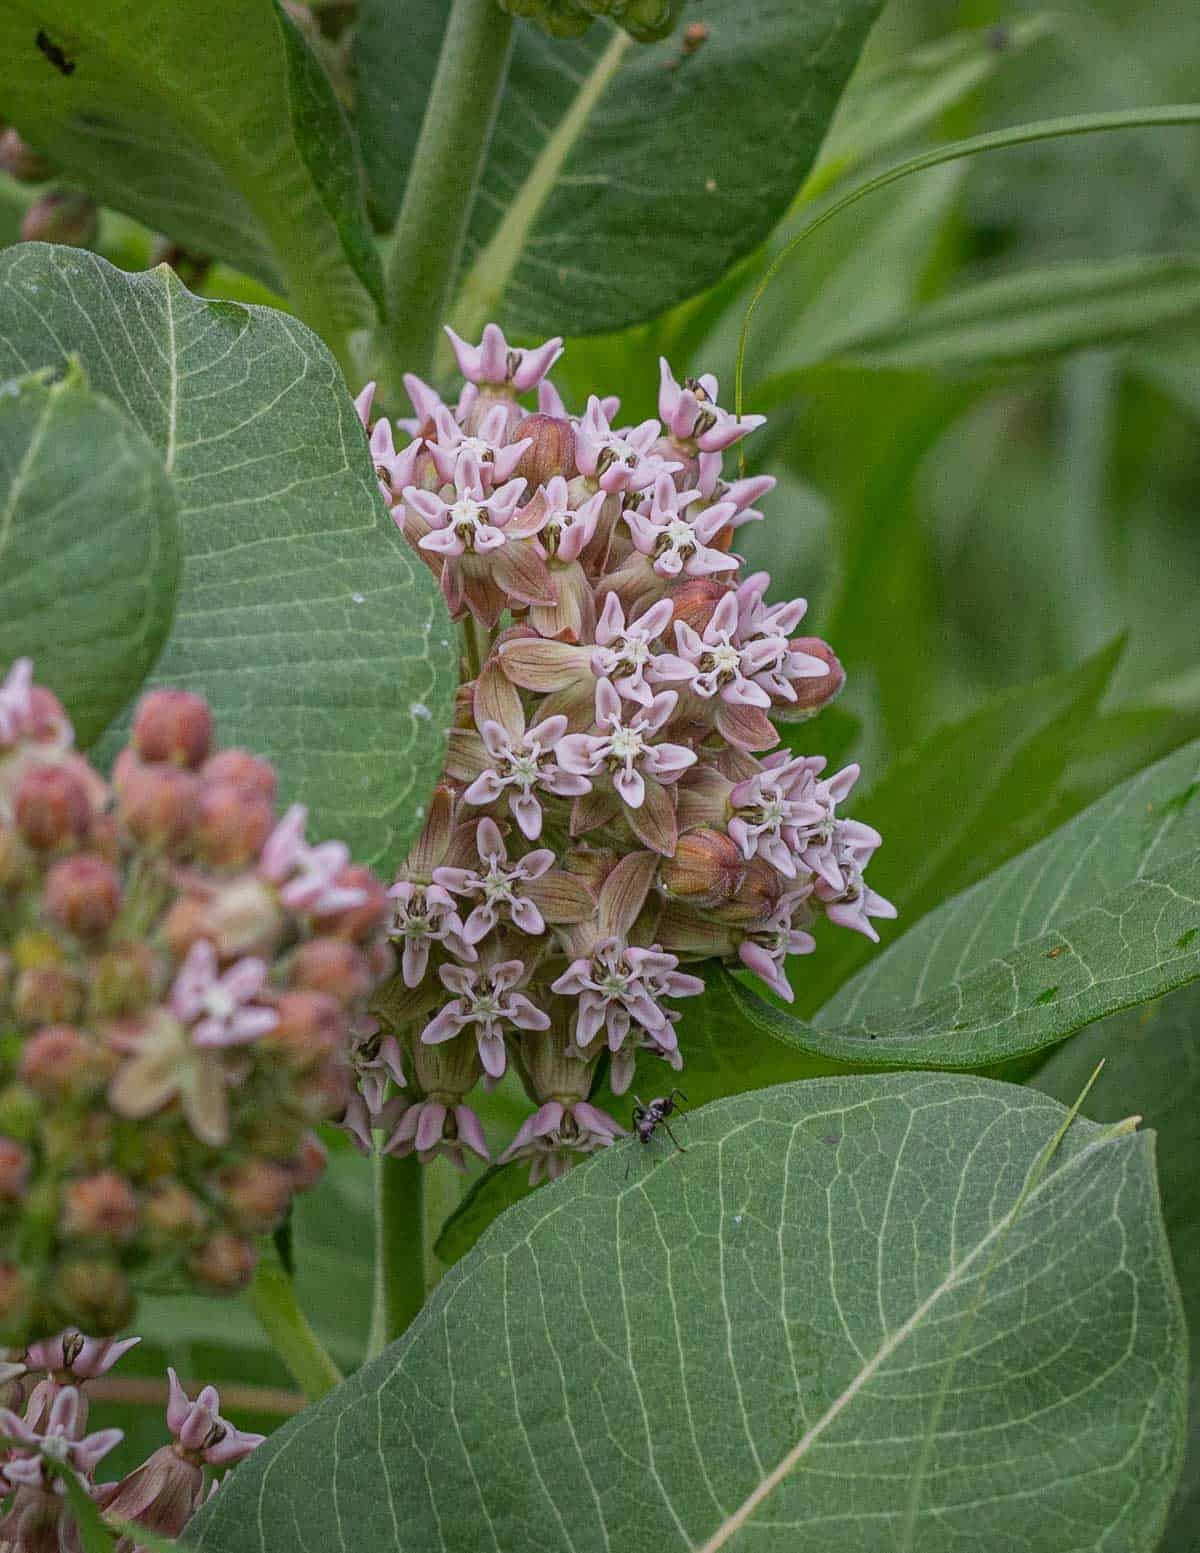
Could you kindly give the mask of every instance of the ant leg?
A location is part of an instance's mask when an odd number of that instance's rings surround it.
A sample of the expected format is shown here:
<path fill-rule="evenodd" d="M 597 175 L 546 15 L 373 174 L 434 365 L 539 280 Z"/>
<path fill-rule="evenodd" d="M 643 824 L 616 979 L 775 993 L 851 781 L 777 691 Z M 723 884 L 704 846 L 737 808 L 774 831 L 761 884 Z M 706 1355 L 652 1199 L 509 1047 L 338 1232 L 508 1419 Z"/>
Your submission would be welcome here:
<path fill-rule="evenodd" d="M 672 1089 L 670 1097 L 672 1101 L 677 1094 L 686 1102 L 688 1101 L 688 1097 L 680 1088 L 676 1087 Z"/>
<path fill-rule="evenodd" d="M 681 1145 L 671 1129 L 669 1124 L 664 1117 L 662 1124 L 668 1135 L 679 1152 L 687 1152 L 686 1148 Z"/>

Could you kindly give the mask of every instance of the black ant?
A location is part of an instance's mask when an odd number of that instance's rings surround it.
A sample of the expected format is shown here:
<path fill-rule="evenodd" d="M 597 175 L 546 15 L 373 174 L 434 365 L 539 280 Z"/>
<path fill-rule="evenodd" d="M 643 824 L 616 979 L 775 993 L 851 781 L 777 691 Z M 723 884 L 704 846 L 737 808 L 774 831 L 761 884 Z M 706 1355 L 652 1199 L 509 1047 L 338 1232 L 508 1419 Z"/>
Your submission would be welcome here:
<path fill-rule="evenodd" d="M 632 1125 L 637 1138 L 644 1146 L 650 1142 L 656 1129 L 661 1125 L 665 1130 L 680 1153 L 687 1151 L 674 1135 L 667 1118 L 680 1108 L 675 1101 L 676 1094 L 685 1101 L 689 1098 L 677 1086 L 665 1097 L 656 1098 L 647 1105 L 635 1095 L 635 1104 L 632 1111 Z M 627 1179 L 632 1162 L 632 1155 L 626 1167 L 625 1179 Z"/>
<path fill-rule="evenodd" d="M 38 49 L 62 75 L 67 76 L 73 73 L 76 67 L 75 62 L 68 57 L 62 48 L 51 39 L 44 30 L 39 30 L 36 35 L 35 42 Z"/>

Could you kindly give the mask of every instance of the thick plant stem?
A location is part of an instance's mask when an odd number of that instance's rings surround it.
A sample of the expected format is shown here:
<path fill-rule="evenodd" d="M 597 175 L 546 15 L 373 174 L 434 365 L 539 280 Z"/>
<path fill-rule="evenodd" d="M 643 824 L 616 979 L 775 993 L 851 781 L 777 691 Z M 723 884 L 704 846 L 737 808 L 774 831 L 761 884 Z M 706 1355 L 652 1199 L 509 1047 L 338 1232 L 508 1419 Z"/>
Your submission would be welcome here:
<path fill-rule="evenodd" d="M 414 1154 L 403 1158 L 384 1156 L 377 1150 L 373 1160 L 375 1175 L 375 1282 L 372 1321 L 368 1342 L 368 1357 L 373 1357 L 404 1332 L 423 1305 L 426 1293 L 422 1234 L 424 1182 L 424 1171 Z"/>
<path fill-rule="evenodd" d="M 433 1291 L 446 1269 L 435 1251 L 436 1243 L 447 1220 L 459 1205 L 462 1195 L 460 1177 L 448 1160 L 439 1157 L 424 1168 L 422 1215 L 422 1230 L 425 1291 L 427 1295 Z"/>
<path fill-rule="evenodd" d="M 457 271 L 474 195 L 491 136 L 511 52 L 513 20 L 494 0 L 453 0 L 439 61 L 386 262 L 385 275 L 387 314 L 382 332 L 385 349 L 379 370 L 386 394 L 395 396 L 404 370 L 431 376 L 440 325 L 446 317 L 450 291 Z"/>
<path fill-rule="evenodd" d="M 298 1302 L 294 1286 L 273 1245 L 264 1248 L 246 1298 L 271 1342 L 307 1398 L 313 1402 L 342 1382 L 342 1374 L 314 1332 Z"/>

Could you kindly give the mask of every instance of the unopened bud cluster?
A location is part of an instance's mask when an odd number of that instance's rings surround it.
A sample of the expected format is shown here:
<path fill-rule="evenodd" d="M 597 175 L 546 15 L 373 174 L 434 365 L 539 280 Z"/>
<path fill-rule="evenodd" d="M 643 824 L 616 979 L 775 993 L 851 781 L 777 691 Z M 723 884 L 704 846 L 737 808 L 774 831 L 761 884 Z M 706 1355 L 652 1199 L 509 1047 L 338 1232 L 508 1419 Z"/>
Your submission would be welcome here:
<path fill-rule="evenodd" d="M 232 1467 L 259 1445 L 264 1437 L 240 1431 L 220 1415 L 220 1398 L 214 1386 L 204 1386 L 192 1400 L 173 1370 L 168 1370 L 167 1427 L 172 1439 L 120 1481 L 96 1482 L 97 1467 L 124 1438 L 120 1428 L 91 1429 L 89 1383 L 106 1374 L 140 1339 L 96 1339 L 71 1328 L 15 1352 L 0 1367 L 0 1438 L 0 1498 L 7 1505 L 0 1519 L 0 1545 L 13 1553 L 83 1553 L 83 1536 L 65 1489 L 63 1474 L 70 1474 L 96 1504 L 103 1518 L 119 1533 L 132 1523 L 164 1538 L 178 1537 L 195 1511 L 218 1485 L 211 1471 Z M 134 1553 L 136 1538 L 127 1531 L 117 1543 L 118 1553 Z"/>
<path fill-rule="evenodd" d="M 16 1343 L 73 1324 L 105 1335 L 130 1319 L 136 1283 L 232 1292 L 246 1284 L 255 1263 L 254 1238 L 279 1224 L 294 1194 L 320 1176 L 324 1152 L 312 1129 L 343 1112 L 350 1092 L 349 1030 L 373 983 L 393 962 L 382 932 L 388 906 L 382 886 L 335 841 L 309 847 L 299 805 L 276 821 L 274 771 L 241 749 L 215 749 L 209 706 L 187 692 L 155 691 L 143 699 L 109 785 L 74 747 L 71 725 L 54 695 L 33 683 L 31 664 L 21 659 L 0 686 L 0 1337 Z"/>
<path fill-rule="evenodd" d="M 726 478 L 722 455 L 762 421 L 723 410 L 711 375 L 680 384 L 662 362 L 658 418 L 621 428 L 617 400 L 591 396 L 582 415 L 570 416 L 548 378 L 562 341 L 518 350 L 491 324 L 476 348 L 450 332 L 465 387 L 451 405 L 415 376 L 404 379 L 416 414 L 407 421 L 370 420 L 372 386 L 358 400 L 384 497 L 399 528 L 438 579 L 453 617 L 463 622 L 468 664 L 444 770 L 418 842 L 390 892 L 401 972 L 356 1052 L 362 1093 L 348 1120 L 363 1147 L 383 1128 L 388 1152 L 488 1156 L 482 1128 L 466 1097 L 514 1067 L 537 1108 L 503 1157 L 532 1156 L 534 1179 L 612 1141 L 621 1129 L 589 1100 L 604 1062 L 613 1093 L 627 1090 L 640 1052 L 681 1067 L 675 1002 L 704 988 L 680 963 L 717 958 L 749 970 L 790 1001 L 785 958 L 815 949 L 810 929 L 818 915 L 876 938 L 871 918 L 895 913 L 862 877 L 880 835 L 839 813 L 859 768 L 826 774 L 824 758 L 780 749 L 776 720 L 807 720 L 842 688 L 843 670 L 825 642 L 796 634 L 805 601 L 767 603 L 768 574 L 745 575 L 731 544 L 774 483 L 770 477 Z"/>

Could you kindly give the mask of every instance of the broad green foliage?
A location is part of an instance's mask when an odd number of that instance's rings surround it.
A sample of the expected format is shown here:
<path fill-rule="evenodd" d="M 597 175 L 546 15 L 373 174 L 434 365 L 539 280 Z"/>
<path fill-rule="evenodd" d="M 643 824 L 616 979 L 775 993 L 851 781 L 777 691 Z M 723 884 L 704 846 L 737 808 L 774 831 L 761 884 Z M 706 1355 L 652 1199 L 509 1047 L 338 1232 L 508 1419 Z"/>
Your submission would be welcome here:
<path fill-rule="evenodd" d="M 407 1337 L 256 1452 L 189 1527 L 189 1541 L 210 1553 L 328 1548 L 649 1550 L 735 1547 L 946 1551 L 1017 1544 L 1030 1553 L 1062 1553 L 1063 1546 L 1151 1549 L 1179 1466 L 1184 1375 L 1181 1317 L 1157 1204 L 1150 1136 L 1070 1120 L 1062 1108 L 1035 1093 L 969 1077 L 908 1076 L 835 1079 L 727 1100 L 689 1119 L 688 1156 L 639 1157 L 626 1184 L 623 1148 L 593 1160 L 509 1213 L 448 1277 Z"/>
<path fill-rule="evenodd" d="M 1157 1134 L 1156 1162 L 1165 1223 L 1191 1336 L 1192 1356 L 1188 1452 L 1160 1553 L 1193 1553 L 1200 1516 L 1200 1369 L 1195 1362 L 1200 1352 L 1200 1137 L 1196 1121 L 1200 1106 L 1200 993 L 1191 987 L 1147 1009 L 1128 1011 L 1107 1020 L 1055 1052 L 1034 1080 L 1037 1087 L 1062 1102 L 1072 1099 L 1100 1059 L 1106 1064 L 1087 1102 L 1088 1111 L 1102 1121 L 1116 1121 L 1136 1110 Z"/>
<path fill-rule="evenodd" d="M 837 1061 L 879 1066 L 981 1067 L 1047 1046 L 1103 1015 L 1153 998 L 1200 976 L 1200 745 L 1192 743 L 1117 788 L 1041 843 L 933 912 L 844 986 L 810 1025 L 774 1008 L 729 976 L 727 991 L 752 1027 Z"/>
<path fill-rule="evenodd" d="M 851 339 L 843 348 L 856 361 L 875 366 L 907 369 L 958 368 L 1006 364 L 1117 341 L 1134 334 L 1200 317 L 1200 260 L 1184 257 L 1074 261 L 1046 269 L 1009 274 L 959 290 L 919 308 L 899 321 Z"/>
<path fill-rule="evenodd" d="M 154 443 L 178 501 L 185 562 L 175 622 L 154 679 L 200 691 L 211 700 L 224 742 L 251 748 L 279 764 L 285 800 L 300 799 L 311 808 L 315 831 L 345 837 L 358 859 L 385 868 L 400 857 L 421 823 L 421 805 L 440 765 L 454 682 L 455 650 L 441 595 L 383 511 L 361 428 L 332 359 L 305 326 L 274 310 L 197 300 L 165 268 L 142 276 L 126 276 L 96 257 L 73 250 L 26 244 L 0 257 L 0 377 L 61 364 L 66 353 L 78 352 L 94 388 L 109 397 Z"/>
<path fill-rule="evenodd" d="M 77 366 L 54 383 L 44 374 L 0 386 L 0 678 L 16 657 L 33 657 L 39 681 L 53 689 L 69 709 L 80 745 L 90 744 L 133 695 L 155 661 L 171 623 L 180 562 L 175 493 L 149 440 L 113 404 L 91 391 Z"/>
<path fill-rule="evenodd" d="M 335 334 L 371 315 L 369 292 L 379 292 L 378 260 L 366 220 L 351 136 L 328 81 L 276 0 L 216 0 L 203 6 L 139 4 L 126 0 L 18 0 L 0 12 L 0 103 L 21 134 L 104 201 L 200 252 L 226 258 L 291 296 L 299 311 L 320 331 Z M 64 75 L 36 45 L 39 30 L 64 53 L 75 68 Z"/>
<path fill-rule="evenodd" d="M 682 60 L 678 36 L 643 47 L 602 23 L 577 42 L 558 41 L 519 23 L 509 77 L 472 221 L 466 290 L 452 322 L 475 335 L 487 317 L 525 333 L 593 333 L 645 319 L 716 282 L 732 263 L 758 245 L 783 212 L 813 162 L 828 122 L 878 8 L 876 0 L 820 0 L 800 6 L 788 0 L 713 0 L 703 9 L 708 41 Z M 413 108 L 433 74 L 440 31 L 427 0 L 366 0 L 358 43 L 360 90 L 359 130 L 375 200 L 390 219 L 398 208 L 419 114 Z M 412 83 L 413 95 L 396 92 L 396 82 Z"/>

